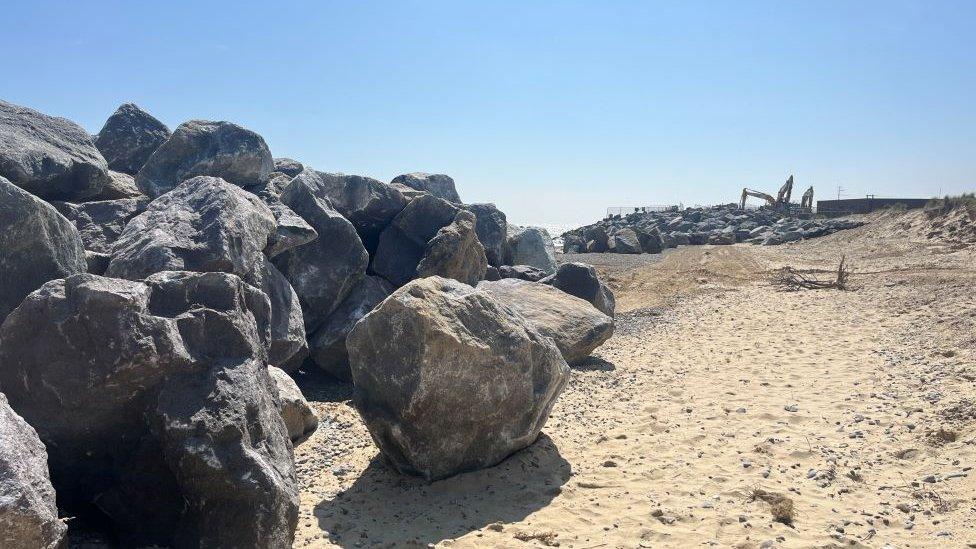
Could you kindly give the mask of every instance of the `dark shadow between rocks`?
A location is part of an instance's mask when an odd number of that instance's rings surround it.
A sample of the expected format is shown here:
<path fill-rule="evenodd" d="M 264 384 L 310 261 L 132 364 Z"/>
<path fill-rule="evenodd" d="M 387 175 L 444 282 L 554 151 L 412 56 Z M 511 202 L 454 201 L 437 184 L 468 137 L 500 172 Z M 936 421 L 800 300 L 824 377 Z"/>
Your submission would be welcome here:
<path fill-rule="evenodd" d="M 616 368 L 614 364 L 602 358 L 595 356 L 590 356 L 585 359 L 570 366 L 572 369 L 578 371 L 591 371 L 610 372 L 615 370 Z"/>
<path fill-rule="evenodd" d="M 352 399 L 354 387 L 351 381 L 341 380 L 329 374 L 317 366 L 310 360 L 306 360 L 299 370 L 290 374 L 308 401 L 327 402 L 342 402 Z"/>
<path fill-rule="evenodd" d="M 314 511 L 321 529 L 327 532 L 331 541 L 343 547 L 379 546 L 388 547 L 425 547 L 429 544 L 455 538 L 493 523 L 509 523 L 519 521 L 545 506 L 561 492 L 561 487 L 571 476 L 571 466 L 561 455 L 551 439 L 543 433 L 533 445 L 514 454 L 494 467 L 459 475 L 431 483 L 420 478 L 401 475 L 388 465 L 382 455 L 377 455 L 363 473 L 348 490 L 318 504 Z M 385 528 L 380 524 L 395 525 Z"/>

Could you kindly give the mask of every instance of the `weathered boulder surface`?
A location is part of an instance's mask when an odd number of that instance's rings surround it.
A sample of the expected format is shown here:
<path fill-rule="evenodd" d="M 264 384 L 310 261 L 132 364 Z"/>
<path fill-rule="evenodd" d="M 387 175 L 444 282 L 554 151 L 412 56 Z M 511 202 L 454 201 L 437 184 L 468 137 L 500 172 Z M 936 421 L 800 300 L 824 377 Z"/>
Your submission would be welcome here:
<path fill-rule="evenodd" d="M 302 178 L 296 178 L 281 193 L 280 200 L 309 224 L 320 236 L 311 242 L 288 250 L 275 256 L 273 260 L 276 266 L 294 287 L 301 304 L 307 333 L 311 333 L 333 312 L 365 275 L 369 257 L 353 225 L 334 209 L 327 198 L 318 195 L 314 187 Z"/>
<path fill-rule="evenodd" d="M 282 173 L 291 178 L 296 176 L 303 171 L 304 167 L 302 163 L 296 160 L 288 158 L 273 158 L 274 166 L 274 171 Z"/>
<path fill-rule="evenodd" d="M 98 195 L 85 199 L 91 201 L 97 201 L 114 200 L 128 198 L 139 198 L 144 196 L 136 184 L 133 176 L 125 173 L 109 170 L 109 179 Z"/>
<path fill-rule="evenodd" d="M 541 270 L 548 274 L 554 273 L 556 269 L 555 251 L 552 239 L 547 230 L 540 227 L 520 227 L 509 223 L 507 227 L 508 233 L 507 237 L 505 257 L 507 265 L 527 265 Z"/>
<path fill-rule="evenodd" d="M 636 232 L 632 229 L 626 228 L 618 231 L 613 235 L 612 242 L 612 250 L 617 253 L 628 254 L 638 254 L 642 253 L 641 245 Z"/>
<path fill-rule="evenodd" d="M 498 279 L 517 279 L 533 281 L 533 282 L 541 280 L 549 275 L 545 271 L 526 265 L 503 265 L 498 268 Z"/>
<path fill-rule="evenodd" d="M 393 220 L 390 224 L 380 235 L 376 252 L 372 259 L 372 270 L 396 286 L 402 286 L 417 276 L 417 267 L 424 256 L 429 241 L 434 238 L 440 229 L 453 222 L 458 212 L 458 207 L 440 198 L 426 194 L 412 200 Z"/>
<path fill-rule="evenodd" d="M 298 497 L 291 445 L 266 364 L 270 306 L 266 296 L 234 275 L 225 273 L 163 272 L 139 282 L 83 274 L 49 282 L 27 297 L 0 328 L 0 382 L 14 409 L 36 428 L 48 449 L 51 477 L 61 504 L 70 509 L 93 504 L 107 516 L 124 546 L 291 547 L 298 516 Z"/>
<path fill-rule="evenodd" d="M 395 177 L 392 181 L 392 183 L 403 185 L 419 191 L 427 192 L 434 196 L 456 204 L 461 204 L 461 200 L 457 192 L 454 180 L 449 176 L 442 174 L 431 174 L 420 172 L 409 173 Z"/>
<path fill-rule="evenodd" d="M 57 549 L 66 546 L 66 525 L 58 516 L 55 493 L 49 475 L 46 449 L 33 428 L 10 407 L 4 394 L 0 392 L 0 546 L 9 549 Z"/>
<path fill-rule="evenodd" d="M 149 203 L 148 197 L 87 202 L 78 204 L 63 202 L 50 202 L 54 207 L 77 228 L 86 250 L 104 254 L 110 253 L 114 243 L 121 234 L 125 226 L 131 219 L 145 210 Z"/>
<path fill-rule="evenodd" d="M 135 180 L 140 189 L 149 196 L 155 198 L 179 185 L 182 181 L 197 176 L 209 176 L 218 177 L 239 187 L 250 187 L 266 182 L 274 167 L 272 156 L 265 141 L 260 135 L 230 122 L 193 120 L 181 124 L 173 133 L 149 158 L 137 174 Z"/>
<path fill-rule="evenodd" d="M 0 100 L 0 176 L 34 195 L 47 200 L 82 200 L 99 194 L 110 178 L 106 161 L 92 143 L 90 135 L 78 125 L 64 118 L 49 116 L 34 110 Z"/>
<path fill-rule="evenodd" d="M 268 370 L 275 387 L 280 405 L 280 412 L 292 443 L 297 443 L 304 440 L 315 431 L 318 425 L 318 418 L 295 382 L 284 370 L 270 365 Z"/>
<path fill-rule="evenodd" d="M 272 328 L 271 365 L 281 364 L 306 344 L 303 319 L 297 295 L 288 283 L 262 253 L 277 227 L 273 214 L 258 197 L 217 177 L 197 176 L 183 182 L 176 188 L 151 202 L 144 213 L 138 215 L 128 222 L 112 248 L 112 259 L 105 274 L 111 277 L 140 280 L 156 272 L 169 271 L 229 272 L 238 275 L 250 284 L 265 291 L 272 302 L 273 319 Z"/>
<path fill-rule="evenodd" d="M 538 282 L 552 286 L 568 294 L 579 298 L 590 303 L 600 311 L 611 318 L 614 316 L 615 304 L 615 299 L 611 290 L 600 281 L 595 269 L 592 265 L 576 262 L 561 264 L 555 273 Z"/>
<path fill-rule="evenodd" d="M 464 208 L 474 213 L 477 219 L 476 228 L 478 237 L 485 249 L 485 253 L 490 266 L 498 267 L 504 263 L 504 250 L 507 237 L 507 222 L 505 214 L 498 209 L 494 204 L 486 203 L 464 205 Z"/>
<path fill-rule="evenodd" d="M 312 189 L 317 196 L 328 199 L 334 208 L 354 225 L 367 251 L 375 252 L 380 234 L 404 208 L 407 202 L 400 192 L 386 183 L 364 176 L 324 173 L 307 168 L 295 178 Z"/>
<path fill-rule="evenodd" d="M 476 219 L 474 214 L 466 210 L 460 210 L 452 223 L 440 229 L 437 233 L 427 244 L 424 255 L 417 267 L 417 277 L 439 276 L 456 280 L 472 286 L 484 279 L 487 267 L 487 261 L 484 248 L 478 238 L 475 228 Z"/>
<path fill-rule="evenodd" d="M 87 266 L 82 240 L 75 226 L 53 207 L 0 176 L 0 322 L 31 292 L 50 280 L 86 272 Z"/>
<path fill-rule="evenodd" d="M 106 160 L 110 169 L 124 174 L 135 175 L 142 167 L 153 153 L 170 137 L 171 133 L 167 126 L 133 103 L 125 103 L 120 106 L 107 120 L 93 142 Z"/>
<path fill-rule="evenodd" d="M 355 392 L 354 401 L 379 449 L 400 472 L 419 475 L 431 480 L 496 464 L 536 440 L 556 399 L 568 381 L 569 369 L 553 342 L 525 323 L 524 319 L 487 293 L 450 279 L 431 277 L 413 281 L 392 294 L 354 327 L 347 340 Z"/>
<path fill-rule="evenodd" d="M 568 364 L 575 364 L 588 357 L 592 351 L 601 345 L 612 336 L 614 328 L 613 319 L 598 310 L 588 302 L 545 284 L 514 279 L 505 279 L 499 281 L 478 283 L 478 290 L 488 293 L 500 302 L 512 308 L 523 317 L 544 336 L 552 338 Z"/>
<path fill-rule="evenodd" d="M 393 285 L 378 276 L 366 275 L 341 304 L 315 332 L 309 339 L 311 357 L 315 364 L 338 379 L 349 380 L 351 376 L 346 341 L 348 333 L 357 322 L 393 292 Z"/>

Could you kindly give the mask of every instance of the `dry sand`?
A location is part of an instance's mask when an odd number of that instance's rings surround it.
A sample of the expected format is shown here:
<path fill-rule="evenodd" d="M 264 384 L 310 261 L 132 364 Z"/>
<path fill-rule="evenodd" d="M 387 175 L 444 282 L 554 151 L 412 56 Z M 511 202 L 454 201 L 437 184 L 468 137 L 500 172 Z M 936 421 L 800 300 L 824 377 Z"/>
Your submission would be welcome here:
<path fill-rule="evenodd" d="M 619 309 L 617 334 L 583 367 L 574 369 L 571 384 L 558 402 L 539 442 L 495 467 L 430 484 L 398 475 L 385 466 L 354 410 L 345 401 L 351 389 L 312 377 L 301 380 L 324 422 L 317 434 L 296 449 L 302 488 L 302 508 L 296 547 L 425 547 L 609 547 L 976 547 L 976 434 L 974 260 L 972 246 L 927 239 L 931 223 L 921 212 L 876 214 L 868 226 L 819 239 L 777 247 L 732 246 L 679 248 L 658 261 L 599 255 L 577 256 L 594 263 L 615 287 Z M 768 286 L 768 272 L 778 266 L 832 270 L 843 253 L 853 263 L 855 291 L 820 290 L 785 293 Z M 792 500 L 792 524 L 774 521 L 771 503 L 752 497 L 760 489 Z"/>

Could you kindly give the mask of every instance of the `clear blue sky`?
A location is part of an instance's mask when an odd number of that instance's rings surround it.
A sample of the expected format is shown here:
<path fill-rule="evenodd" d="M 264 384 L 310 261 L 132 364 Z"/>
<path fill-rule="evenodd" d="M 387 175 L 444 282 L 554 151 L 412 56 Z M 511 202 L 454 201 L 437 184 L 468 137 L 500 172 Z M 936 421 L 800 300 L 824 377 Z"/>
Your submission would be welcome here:
<path fill-rule="evenodd" d="M 386 180 L 408 171 L 442 172 L 454 176 L 465 201 L 494 201 L 516 222 L 569 223 L 595 220 L 611 205 L 733 202 L 744 185 L 772 192 L 793 172 L 801 191 L 812 183 L 821 198 L 843 185 L 847 195 L 921 196 L 972 191 L 976 183 L 976 1 L 649 2 L 439 2 L 312 2 L 288 5 L 236 1 L 154 2 L 21 2 L 4 2 L 1 98 L 74 120 L 95 133 L 119 102 L 135 101 L 172 127 L 190 118 L 225 119 L 262 133 L 276 156 L 291 156 L 321 170 L 363 174 Z"/>

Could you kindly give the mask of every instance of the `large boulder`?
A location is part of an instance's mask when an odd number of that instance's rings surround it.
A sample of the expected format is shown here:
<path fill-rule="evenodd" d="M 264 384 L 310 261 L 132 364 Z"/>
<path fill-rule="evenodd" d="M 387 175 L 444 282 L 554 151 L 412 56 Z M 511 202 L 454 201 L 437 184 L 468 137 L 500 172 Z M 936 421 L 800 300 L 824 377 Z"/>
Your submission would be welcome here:
<path fill-rule="evenodd" d="M 171 190 L 185 180 L 197 176 L 211 176 L 221 178 L 228 182 L 241 187 L 249 187 L 266 182 L 274 167 L 273 159 L 266 143 L 260 135 L 230 122 L 194 120 L 181 124 L 173 133 L 149 158 L 136 175 L 136 183 L 143 192 L 151 197 L 156 197 Z"/>
<path fill-rule="evenodd" d="M 555 272 L 557 264 L 555 258 L 555 248 L 551 237 L 546 229 L 539 227 L 524 227 L 508 224 L 508 233 L 506 245 L 506 265 L 526 265 L 534 267 L 550 274 Z"/>
<path fill-rule="evenodd" d="M 163 272 L 138 282 L 84 274 L 49 282 L 26 298 L 0 328 L 0 382 L 13 408 L 36 428 L 49 453 L 49 465 L 60 503 L 70 510 L 94 505 L 108 518 L 123 546 L 291 547 L 298 516 L 298 498 L 292 449 L 266 365 L 270 307 L 266 295 L 228 273 Z"/>
<path fill-rule="evenodd" d="M 302 178 L 296 178 L 281 193 L 280 200 L 309 224 L 320 235 L 317 239 L 279 254 L 273 258 L 274 263 L 295 289 L 304 315 L 306 332 L 311 333 L 333 312 L 365 275 L 369 257 L 353 225 L 334 208 L 328 199 L 318 195 L 315 188 Z"/>
<path fill-rule="evenodd" d="M 665 246 L 660 231 L 657 226 L 649 227 L 639 226 L 634 228 L 642 253 L 656 254 L 661 253 Z"/>
<path fill-rule="evenodd" d="M 408 282 L 417 276 L 417 267 L 424 256 L 429 241 L 444 227 L 453 222 L 458 212 L 458 207 L 442 199 L 427 194 L 414 199 L 400 212 L 380 235 L 377 250 L 372 260 L 372 270 L 393 284 L 398 287 Z"/>
<path fill-rule="evenodd" d="M 478 238 L 475 228 L 476 218 L 470 211 L 460 210 L 452 223 L 440 229 L 437 233 L 427 244 L 424 255 L 417 267 L 417 277 L 439 276 L 456 280 L 474 286 L 479 281 L 484 279 L 487 267 L 487 261 L 484 248 Z"/>
<path fill-rule="evenodd" d="M 518 279 L 532 281 L 540 281 L 549 275 L 546 272 L 537 268 L 525 265 L 503 265 L 498 268 L 498 279 Z M 491 279 L 486 276 L 487 281 Z"/>
<path fill-rule="evenodd" d="M 556 288 L 568 294 L 579 298 L 590 303 L 600 311 L 611 318 L 614 316 L 615 304 L 615 299 L 611 290 L 601 282 L 594 267 L 584 263 L 573 262 L 561 264 L 555 273 L 539 281 Z"/>
<path fill-rule="evenodd" d="M 478 237 L 485 249 L 485 252 L 489 265 L 497 267 L 504 263 L 504 251 L 507 234 L 507 222 L 505 214 L 498 209 L 494 204 L 486 203 L 464 205 L 464 208 L 472 212 L 477 217 L 476 228 Z"/>
<path fill-rule="evenodd" d="M 49 475 L 46 450 L 34 429 L 10 407 L 4 394 L 0 392 L 0 546 L 9 549 L 57 549 L 66 546 L 66 525 L 58 517 L 55 494 Z"/>
<path fill-rule="evenodd" d="M 392 285 L 380 277 L 367 275 L 352 291 L 341 304 L 315 332 L 309 339 L 311 357 L 315 364 L 336 378 L 347 380 L 351 379 L 346 341 L 348 333 L 359 320 L 393 292 Z"/>
<path fill-rule="evenodd" d="M 0 322 L 31 292 L 50 280 L 86 272 L 87 266 L 82 240 L 75 226 L 53 207 L 0 176 Z"/>
<path fill-rule="evenodd" d="M 303 171 L 304 167 L 302 163 L 294 159 L 284 158 L 273 158 L 274 167 L 274 171 L 282 173 L 291 178 L 296 176 Z"/>
<path fill-rule="evenodd" d="M 420 191 L 427 192 L 434 196 L 456 204 L 461 204 L 461 200 L 455 187 L 455 181 L 450 177 L 443 174 L 431 174 L 418 172 L 396 176 L 391 183 L 402 185 Z"/>
<path fill-rule="evenodd" d="M 573 364 L 580 362 L 612 336 L 614 328 L 613 319 L 598 310 L 588 302 L 545 284 L 514 279 L 505 279 L 498 281 L 478 283 L 477 289 L 489 294 L 502 303 L 510 307 L 523 317 L 544 336 L 552 338 L 567 362 Z"/>
<path fill-rule="evenodd" d="M 354 401 L 379 449 L 399 471 L 433 480 L 495 464 L 535 441 L 555 401 L 569 379 L 569 369 L 552 341 L 527 324 L 519 315 L 487 293 L 450 279 L 431 277 L 413 281 L 392 294 L 354 327 L 347 340 L 355 392 Z"/>
<path fill-rule="evenodd" d="M 615 253 L 630 254 L 638 254 L 642 253 L 641 244 L 636 232 L 633 229 L 627 228 L 616 231 L 612 237 L 613 249 Z"/>
<path fill-rule="evenodd" d="M 64 202 L 52 202 L 51 204 L 77 228 L 86 250 L 104 254 L 110 254 L 112 246 L 121 234 L 125 226 L 131 219 L 145 210 L 149 203 L 148 199 L 144 197 L 124 199 L 99 201 L 76 204 Z"/>
<path fill-rule="evenodd" d="M 81 127 L 67 119 L 45 115 L 37 111 L 0 100 L 0 175 L 16 185 L 41 198 L 48 200 L 82 200 L 99 194 L 110 179 L 107 163 L 92 142 L 89 134 Z"/>
<path fill-rule="evenodd" d="M 284 370 L 270 365 L 268 370 L 278 396 L 280 407 L 280 412 L 292 443 L 298 443 L 304 440 L 315 431 L 318 425 L 318 418 L 295 382 Z"/>
<path fill-rule="evenodd" d="M 321 198 L 328 199 L 334 208 L 354 225 L 367 251 L 375 252 L 380 234 L 404 208 L 407 202 L 400 192 L 386 183 L 365 176 L 324 173 L 307 168 L 292 181 L 297 180 L 308 186 Z"/>
<path fill-rule="evenodd" d="M 230 272 L 239 276 L 252 285 L 265 291 L 271 299 L 273 314 L 271 360 L 272 365 L 281 364 L 305 345 L 304 323 L 297 295 L 288 283 L 262 253 L 277 228 L 276 221 L 271 211 L 258 197 L 215 177 L 199 176 L 187 180 L 171 191 L 151 202 L 146 211 L 130 220 L 112 247 L 112 258 L 106 272 L 106 276 L 138 280 L 160 271 Z"/>
<path fill-rule="evenodd" d="M 120 106 L 107 120 L 93 142 L 106 160 L 110 169 L 134 176 L 142 167 L 153 153 L 170 137 L 171 133 L 167 126 L 133 103 L 125 103 Z"/>
<path fill-rule="evenodd" d="M 115 200 L 129 198 L 139 198 L 144 196 L 136 184 L 133 176 L 125 173 L 109 170 L 110 177 L 98 195 L 91 197 L 85 200 L 96 201 Z"/>

